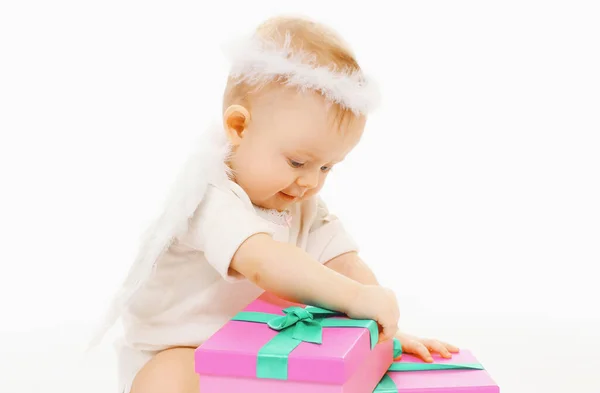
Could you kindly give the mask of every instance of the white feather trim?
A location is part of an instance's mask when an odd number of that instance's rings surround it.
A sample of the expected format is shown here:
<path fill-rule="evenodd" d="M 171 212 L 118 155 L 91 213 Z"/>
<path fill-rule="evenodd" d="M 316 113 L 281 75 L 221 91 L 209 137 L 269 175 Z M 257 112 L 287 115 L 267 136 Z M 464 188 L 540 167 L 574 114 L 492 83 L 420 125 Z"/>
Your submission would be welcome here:
<path fill-rule="evenodd" d="M 378 89 L 373 80 L 368 79 L 362 72 L 343 70 L 339 70 L 333 65 L 329 67 L 319 66 L 314 55 L 302 50 L 296 50 L 291 47 L 291 36 L 287 32 L 283 45 L 279 45 L 273 40 L 269 40 L 255 36 L 235 41 L 225 47 L 226 54 L 231 62 L 230 75 L 240 83 L 244 82 L 253 85 L 263 85 L 272 81 L 279 81 L 287 85 L 296 86 L 299 90 L 304 91 L 308 89 L 320 92 L 328 101 L 336 103 L 356 113 L 366 114 L 377 106 L 380 100 Z"/>
<path fill-rule="evenodd" d="M 230 171 L 226 163 L 228 157 L 230 153 L 230 148 L 222 128 L 216 127 L 200 137 L 187 163 L 175 183 L 162 214 L 155 220 L 142 237 L 140 248 L 137 256 L 127 275 L 122 287 L 113 299 L 106 316 L 91 340 L 90 347 L 97 345 L 106 333 L 114 324 L 119 317 L 123 308 L 132 298 L 144 281 L 150 277 L 159 258 L 170 246 L 176 238 L 187 231 L 189 221 L 193 216 L 204 196 L 209 183 L 218 184 L 223 184 L 230 178 Z"/>

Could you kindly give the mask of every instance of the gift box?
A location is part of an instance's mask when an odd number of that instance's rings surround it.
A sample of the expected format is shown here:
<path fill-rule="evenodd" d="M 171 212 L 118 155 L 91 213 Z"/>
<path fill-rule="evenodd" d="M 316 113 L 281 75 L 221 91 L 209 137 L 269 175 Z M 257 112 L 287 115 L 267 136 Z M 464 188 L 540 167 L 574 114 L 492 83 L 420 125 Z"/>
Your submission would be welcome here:
<path fill-rule="evenodd" d="M 499 393 L 499 388 L 480 362 L 476 359 L 470 351 L 462 350 L 457 354 L 452 354 L 452 359 L 444 359 L 434 354 L 434 363 L 427 363 L 412 355 L 404 354 L 400 360 L 394 362 L 373 393 Z"/>
<path fill-rule="evenodd" d="M 377 344 L 379 337 L 378 326 L 374 320 L 355 320 L 329 310 L 287 302 L 268 294 L 263 294 L 195 350 L 195 371 L 199 376 L 201 393 L 232 392 L 242 391 L 246 393 L 261 392 L 294 393 L 359 393 L 372 392 L 392 364 L 394 356 L 394 346 L 391 340 Z"/>

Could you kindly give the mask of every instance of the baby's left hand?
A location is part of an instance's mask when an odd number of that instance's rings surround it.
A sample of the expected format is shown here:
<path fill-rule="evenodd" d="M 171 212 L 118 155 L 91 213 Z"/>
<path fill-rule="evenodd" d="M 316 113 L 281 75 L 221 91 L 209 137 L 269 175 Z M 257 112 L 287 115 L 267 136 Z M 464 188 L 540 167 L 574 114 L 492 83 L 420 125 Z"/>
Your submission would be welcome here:
<path fill-rule="evenodd" d="M 438 353 L 445 358 L 451 358 L 451 353 L 458 353 L 460 349 L 450 344 L 432 339 L 425 339 L 399 332 L 395 336 L 400 342 L 402 346 L 402 353 L 406 353 L 418 356 L 419 357 L 426 362 L 433 362 L 433 358 L 431 356 L 431 352 Z M 396 359 L 397 361 L 401 356 Z"/>

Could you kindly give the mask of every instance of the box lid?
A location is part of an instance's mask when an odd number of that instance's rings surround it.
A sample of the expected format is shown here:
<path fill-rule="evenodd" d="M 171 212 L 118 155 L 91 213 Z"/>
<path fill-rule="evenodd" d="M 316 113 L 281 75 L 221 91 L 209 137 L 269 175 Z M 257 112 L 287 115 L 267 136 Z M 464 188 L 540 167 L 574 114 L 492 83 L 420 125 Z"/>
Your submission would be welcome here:
<path fill-rule="evenodd" d="M 344 384 L 361 366 L 372 350 L 370 332 L 367 328 L 347 327 L 323 327 L 321 345 L 303 341 L 289 354 L 286 380 L 334 384 Z M 231 320 L 195 350 L 195 369 L 198 374 L 251 378 L 257 378 L 257 360 L 259 350 L 281 332 L 271 329 L 267 324 Z M 244 309 L 245 312 L 257 312 L 284 315 L 283 309 L 292 306 L 305 307 L 267 295 L 263 295 Z M 376 345 L 379 351 L 381 346 L 390 347 L 382 351 L 391 365 L 393 355 L 392 342 L 390 341 Z"/>
<path fill-rule="evenodd" d="M 402 393 L 416 393 L 420 392 L 435 393 L 458 393 L 467 392 L 490 393 L 499 393 L 499 388 L 486 369 L 449 369 L 447 370 L 411 371 L 404 371 L 398 372 L 390 371 L 386 374 L 392 379 L 396 386 L 396 390 L 385 390 L 385 392 L 392 391 Z M 434 355 L 434 363 L 443 364 L 479 364 L 479 362 L 471 352 L 467 350 L 462 350 L 457 354 L 453 354 L 452 359 L 444 359 L 438 355 Z M 403 354 L 401 360 L 394 363 L 425 363 L 417 357 L 408 354 Z"/>

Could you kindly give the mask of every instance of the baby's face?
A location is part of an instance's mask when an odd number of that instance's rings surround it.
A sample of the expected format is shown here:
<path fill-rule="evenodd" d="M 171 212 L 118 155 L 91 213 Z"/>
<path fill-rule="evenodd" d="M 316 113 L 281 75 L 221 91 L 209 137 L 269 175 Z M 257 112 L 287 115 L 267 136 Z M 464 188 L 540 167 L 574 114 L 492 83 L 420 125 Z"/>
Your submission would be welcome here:
<path fill-rule="evenodd" d="M 290 89 L 277 89 L 253 100 L 250 119 L 242 136 L 235 147 L 235 154 L 231 163 L 236 182 L 245 190 L 254 204 L 265 208 L 283 211 L 292 204 L 315 195 L 322 187 L 332 167 L 341 162 L 360 140 L 365 126 L 365 117 L 344 120 L 342 124 L 334 119 L 334 112 L 326 106 L 324 98 L 313 92 L 299 93 Z"/>

